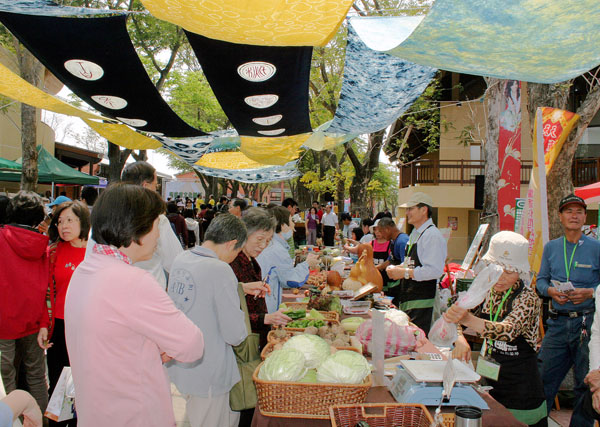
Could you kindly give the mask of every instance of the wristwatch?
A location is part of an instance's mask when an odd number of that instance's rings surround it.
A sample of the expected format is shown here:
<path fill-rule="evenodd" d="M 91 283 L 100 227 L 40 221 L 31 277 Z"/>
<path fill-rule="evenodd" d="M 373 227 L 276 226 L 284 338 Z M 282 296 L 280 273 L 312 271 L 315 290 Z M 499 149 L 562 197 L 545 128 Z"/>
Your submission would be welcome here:
<path fill-rule="evenodd" d="M 404 279 L 408 280 L 409 278 L 410 280 L 409 270 L 410 269 L 406 268 L 404 274 Z"/>

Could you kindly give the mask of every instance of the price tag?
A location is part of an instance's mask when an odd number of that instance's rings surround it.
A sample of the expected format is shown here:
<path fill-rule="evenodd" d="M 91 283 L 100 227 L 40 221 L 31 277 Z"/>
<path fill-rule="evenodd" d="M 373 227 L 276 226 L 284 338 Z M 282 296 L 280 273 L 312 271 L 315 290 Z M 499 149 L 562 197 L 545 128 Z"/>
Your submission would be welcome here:
<path fill-rule="evenodd" d="M 477 361 L 477 367 L 476 372 L 482 376 L 492 380 L 497 381 L 499 377 L 500 365 L 484 356 L 480 355 Z"/>

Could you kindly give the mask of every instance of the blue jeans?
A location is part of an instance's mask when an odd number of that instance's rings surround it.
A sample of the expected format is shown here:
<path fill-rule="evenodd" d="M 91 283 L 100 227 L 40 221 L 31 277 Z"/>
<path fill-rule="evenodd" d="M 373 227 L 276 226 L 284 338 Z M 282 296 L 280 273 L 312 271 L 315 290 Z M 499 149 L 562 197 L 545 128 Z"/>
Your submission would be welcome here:
<path fill-rule="evenodd" d="M 539 355 L 539 365 L 546 398 L 548 411 L 552 409 L 555 397 L 561 384 L 569 369 L 573 366 L 574 376 L 574 383 L 575 403 L 570 426 L 579 427 L 593 426 L 594 420 L 588 417 L 583 410 L 583 401 L 587 387 L 583 382 L 589 368 L 589 353 L 588 346 L 593 318 L 593 312 L 586 317 L 587 338 L 581 341 L 582 317 L 572 318 L 565 316 L 560 316 L 556 319 L 548 319 L 546 332 Z"/>

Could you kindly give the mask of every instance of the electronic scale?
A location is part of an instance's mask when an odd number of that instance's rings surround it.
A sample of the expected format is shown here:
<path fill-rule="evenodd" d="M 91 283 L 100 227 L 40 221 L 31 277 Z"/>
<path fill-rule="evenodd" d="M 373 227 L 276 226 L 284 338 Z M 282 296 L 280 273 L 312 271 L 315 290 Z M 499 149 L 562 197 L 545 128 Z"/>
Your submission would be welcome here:
<path fill-rule="evenodd" d="M 391 393 L 399 403 L 415 403 L 427 406 L 439 406 L 443 391 L 443 374 L 446 361 L 417 360 L 402 360 L 397 366 L 396 372 L 389 387 Z M 477 373 L 464 364 L 457 360 L 453 360 L 457 376 L 455 384 L 450 395 L 450 399 L 442 402 L 442 406 L 455 406 L 464 405 L 475 406 L 481 409 L 489 409 L 488 405 L 478 393 L 471 387 L 470 383 L 475 383 L 481 378 Z"/>

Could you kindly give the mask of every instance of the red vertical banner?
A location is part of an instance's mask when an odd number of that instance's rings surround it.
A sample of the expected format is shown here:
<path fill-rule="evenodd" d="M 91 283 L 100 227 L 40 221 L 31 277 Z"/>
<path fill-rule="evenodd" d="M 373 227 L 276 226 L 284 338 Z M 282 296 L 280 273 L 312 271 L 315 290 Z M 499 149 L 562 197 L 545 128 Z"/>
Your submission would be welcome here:
<path fill-rule="evenodd" d="M 515 207 L 516 199 L 520 197 L 521 148 L 521 82 L 512 80 L 503 82 L 506 102 L 504 111 L 500 114 L 499 125 L 498 157 L 500 173 L 500 178 L 498 184 L 498 208 L 500 223 L 500 230 L 514 230 L 515 216 Z"/>

